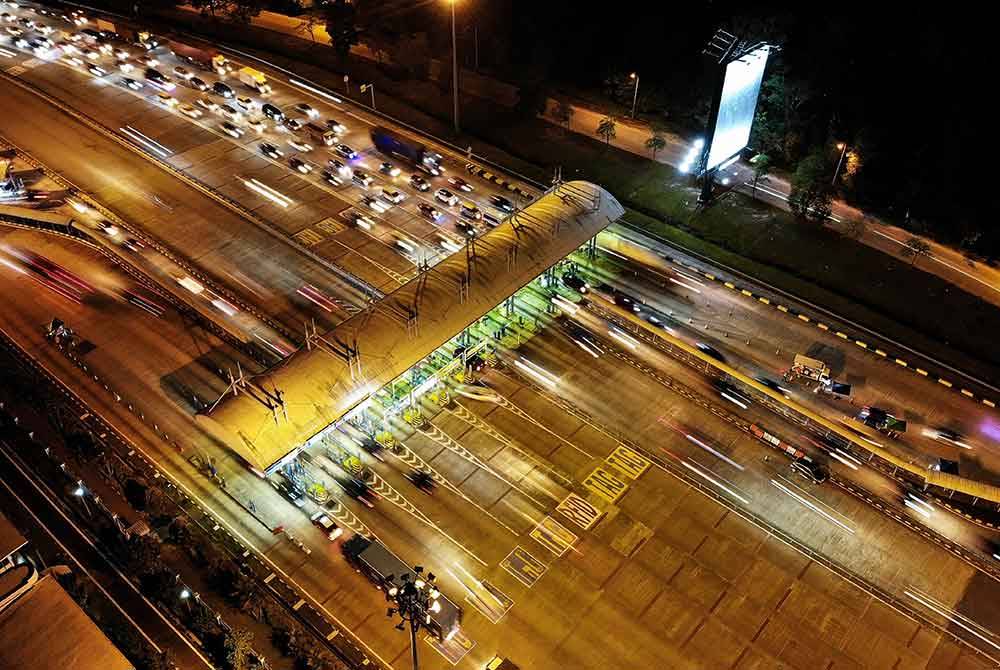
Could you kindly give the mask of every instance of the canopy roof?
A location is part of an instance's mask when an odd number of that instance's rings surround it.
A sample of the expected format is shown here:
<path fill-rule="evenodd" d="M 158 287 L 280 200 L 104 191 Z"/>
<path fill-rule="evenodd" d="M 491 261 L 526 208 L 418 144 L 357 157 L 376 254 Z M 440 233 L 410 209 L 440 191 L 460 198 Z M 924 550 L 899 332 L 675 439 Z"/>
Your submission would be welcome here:
<path fill-rule="evenodd" d="M 624 214 L 624 210 L 614 197 L 600 187 L 582 180 L 560 184 L 480 238 L 317 339 L 311 349 L 303 349 L 251 381 L 256 388 L 226 397 L 201 419 L 210 430 L 244 458 L 255 469 L 262 473 L 467 327 Z"/>

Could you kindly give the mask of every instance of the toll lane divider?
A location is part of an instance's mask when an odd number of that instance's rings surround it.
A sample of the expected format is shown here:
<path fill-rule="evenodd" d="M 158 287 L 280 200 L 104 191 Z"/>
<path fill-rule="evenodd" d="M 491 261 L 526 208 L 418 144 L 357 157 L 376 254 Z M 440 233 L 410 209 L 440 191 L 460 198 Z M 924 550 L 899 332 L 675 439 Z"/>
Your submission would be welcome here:
<path fill-rule="evenodd" d="M 902 354 L 891 353 L 863 336 L 854 335 L 839 329 L 814 316 L 795 307 L 777 302 L 771 298 L 706 271 L 679 258 L 664 255 L 665 259 L 720 285 L 748 299 L 753 300 L 833 335 L 852 344 L 876 357 L 889 361 L 920 376 L 935 382 L 987 407 L 996 408 L 998 401 L 985 394 L 979 394 L 956 382 L 922 367 Z"/>
<path fill-rule="evenodd" d="M 0 345 L 6 349 L 42 382 L 46 383 L 93 424 L 95 434 L 121 457 L 145 471 L 149 480 L 163 479 L 166 489 L 173 492 L 175 501 L 196 523 L 206 528 L 210 537 L 242 567 L 250 572 L 287 612 L 315 635 L 317 640 L 354 670 L 386 670 L 390 667 L 306 591 L 245 539 L 236 535 L 222 518 L 212 511 L 166 469 L 162 468 L 126 435 L 89 406 L 80 396 L 47 367 L 27 352 L 0 326 Z M 171 439 L 155 425 L 156 434 L 169 443 Z M 96 382 L 109 392 L 114 392 L 98 378 Z M 129 406 L 130 411 L 136 412 L 135 406 Z"/>

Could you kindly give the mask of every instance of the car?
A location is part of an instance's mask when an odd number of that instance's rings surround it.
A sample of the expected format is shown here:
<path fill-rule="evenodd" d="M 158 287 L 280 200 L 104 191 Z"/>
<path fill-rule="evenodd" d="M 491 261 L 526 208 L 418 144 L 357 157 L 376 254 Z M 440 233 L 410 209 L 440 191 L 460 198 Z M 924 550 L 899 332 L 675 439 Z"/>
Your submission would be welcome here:
<path fill-rule="evenodd" d="M 409 181 L 410 186 L 418 191 L 423 192 L 428 191 L 431 187 L 428 181 L 420 175 L 414 174 L 410 176 Z"/>
<path fill-rule="evenodd" d="M 154 68 L 151 67 L 146 69 L 144 73 L 146 79 L 149 84 L 166 91 L 173 91 L 176 85 L 167 77 Z"/>
<path fill-rule="evenodd" d="M 191 118 L 200 118 L 203 114 L 202 110 L 199 109 L 188 103 L 183 103 L 178 106 L 178 111 L 183 114 Z"/>
<path fill-rule="evenodd" d="M 334 148 L 337 153 L 346 158 L 350 160 L 357 158 L 357 153 L 349 146 L 345 144 L 337 144 Z"/>
<path fill-rule="evenodd" d="M 329 159 L 328 164 L 329 168 L 339 173 L 344 176 L 350 176 L 350 169 L 345 164 L 340 161 L 336 159 Z"/>
<path fill-rule="evenodd" d="M 101 220 L 95 226 L 103 233 L 111 237 L 117 236 L 119 232 L 119 228 L 112 223 L 106 220 Z"/>
<path fill-rule="evenodd" d="M 469 192 L 473 191 L 473 186 L 463 179 L 459 177 L 455 176 L 449 178 L 448 181 L 451 185 L 460 190 L 464 192 Z"/>
<path fill-rule="evenodd" d="M 321 174 L 323 179 L 328 183 L 334 186 L 339 186 L 343 185 L 343 180 L 337 174 L 332 171 L 328 170 L 323 170 Z"/>
<path fill-rule="evenodd" d="M 325 122 L 326 128 L 338 134 L 344 134 L 347 130 L 346 126 L 345 126 L 334 119 L 327 118 Z"/>
<path fill-rule="evenodd" d="M 14 40 L 15 46 L 22 49 L 27 49 L 31 46 L 28 37 L 21 36 Z"/>
<path fill-rule="evenodd" d="M 347 214 L 348 220 L 355 225 L 366 230 L 372 230 L 374 226 L 374 222 L 370 219 L 360 212 L 352 211 Z"/>
<path fill-rule="evenodd" d="M 238 126 L 229 121 L 225 121 L 219 127 L 227 134 L 234 138 L 239 138 L 243 136 L 244 130 Z"/>
<path fill-rule="evenodd" d="M 291 168 L 303 174 L 309 174 L 313 169 L 313 165 L 304 161 L 297 157 L 290 157 L 288 163 Z"/>
<path fill-rule="evenodd" d="M 0 21 L 5 22 L 11 22 L 15 20 L 15 17 L 10 14 L 6 12 L 3 12 L 0 16 Z"/>
<path fill-rule="evenodd" d="M 372 196 L 366 196 L 362 198 L 362 203 L 377 213 L 384 213 L 389 209 L 390 205 Z"/>
<path fill-rule="evenodd" d="M 376 493 L 363 481 L 354 477 L 343 479 L 338 478 L 337 481 L 348 495 L 370 508 L 374 507 L 374 502 L 378 497 Z"/>
<path fill-rule="evenodd" d="M 222 115 L 225 118 L 231 121 L 238 121 L 242 120 L 242 113 L 229 105 L 222 105 L 217 109 Z"/>
<path fill-rule="evenodd" d="M 309 152 L 313 150 L 313 146 L 309 144 L 296 137 L 292 137 L 287 140 L 288 144 L 297 150 L 303 152 Z"/>
<path fill-rule="evenodd" d="M 303 102 L 301 102 L 294 105 L 295 111 L 301 114 L 303 114 L 309 118 L 315 118 L 319 116 L 319 112 L 310 105 Z"/>
<path fill-rule="evenodd" d="M 178 102 L 177 99 L 172 96 L 168 93 L 161 91 L 157 93 L 157 99 L 160 103 L 170 107 L 176 106 Z"/>
<path fill-rule="evenodd" d="M 379 171 L 389 176 L 394 177 L 398 176 L 401 172 L 400 169 L 389 162 L 382 162 L 379 167 Z"/>
<path fill-rule="evenodd" d="M 54 28 L 48 25 L 44 24 L 39 24 L 36 28 L 37 31 L 46 36 L 51 34 L 56 31 Z"/>
<path fill-rule="evenodd" d="M 368 188 L 374 181 L 371 176 L 360 170 L 356 169 L 352 171 L 352 180 L 363 187 Z"/>
<path fill-rule="evenodd" d="M 278 159 L 283 156 L 283 152 L 272 144 L 263 141 L 258 147 L 261 153 L 273 159 Z"/>
<path fill-rule="evenodd" d="M 29 45 L 35 50 L 46 50 L 54 48 L 54 43 L 50 39 L 46 37 L 36 37 L 29 41 Z"/>
<path fill-rule="evenodd" d="M 24 30 L 16 26 L 6 26 L 5 30 L 7 34 L 13 37 L 18 37 L 24 34 Z"/>
<path fill-rule="evenodd" d="M 321 511 L 316 511 L 310 518 L 313 524 L 320 528 L 326 535 L 330 541 L 334 541 L 340 537 L 343 533 L 343 529 L 339 526 L 325 513 Z"/>
<path fill-rule="evenodd" d="M 476 205 L 465 201 L 460 208 L 460 213 L 463 217 L 474 220 L 481 220 L 482 216 L 482 213 Z"/>
<path fill-rule="evenodd" d="M 246 111 L 251 111 L 254 107 L 254 103 L 252 99 L 247 96 L 239 96 L 236 98 L 236 102 L 239 107 Z"/>
<path fill-rule="evenodd" d="M 35 22 L 31 19 L 27 17 L 21 17 L 18 21 L 27 28 L 32 29 L 35 27 Z"/>
<path fill-rule="evenodd" d="M 126 77 L 120 79 L 120 84 L 134 91 L 140 90 L 144 87 L 142 83 L 134 79 Z"/>
<path fill-rule="evenodd" d="M 126 60 L 119 63 L 119 70 L 125 73 L 129 73 L 133 72 L 136 68 L 134 63 L 130 61 Z"/>
<path fill-rule="evenodd" d="M 430 204 L 421 202 L 417 205 L 419 213 L 430 219 L 435 221 L 441 217 L 442 213 Z"/>
<path fill-rule="evenodd" d="M 129 237 L 122 242 L 122 247 L 134 253 L 138 253 L 142 249 L 146 248 L 146 244 L 140 240 L 136 238 Z"/>
<path fill-rule="evenodd" d="M 65 55 L 79 54 L 79 50 L 76 46 L 69 42 L 61 41 L 56 44 L 56 47 Z"/>
<path fill-rule="evenodd" d="M 745 410 L 749 408 L 752 404 L 752 400 L 732 383 L 723 379 L 717 379 L 712 382 L 714 387 L 722 398 Z"/>
<path fill-rule="evenodd" d="M 66 56 L 61 59 L 64 63 L 72 66 L 79 67 L 84 64 L 82 60 L 76 57 L 72 56 Z"/>
<path fill-rule="evenodd" d="M 420 490 L 428 495 L 432 494 L 436 486 L 436 481 L 431 473 L 421 470 L 414 469 L 406 475 L 406 478 Z"/>
<path fill-rule="evenodd" d="M 247 126 L 253 130 L 259 133 L 263 133 L 266 128 L 267 124 L 263 119 L 259 118 L 253 118 L 247 121 Z"/>
<path fill-rule="evenodd" d="M 787 398 L 789 398 L 789 391 L 777 382 L 762 375 L 757 375 L 753 377 L 758 383 Z"/>
<path fill-rule="evenodd" d="M 200 78 L 195 76 L 187 80 L 188 85 L 192 88 L 199 91 L 203 92 L 208 89 L 208 85 L 205 81 Z"/>
<path fill-rule="evenodd" d="M 213 93 L 223 98 L 228 99 L 235 97 L 235 94 L 232 88 L 227 84 L 221 81 L 217 81 L 213 83 L 211 88 Z"/>
<path fill-rule="evenodd" d="M 791 472 L 814 484 L 819 484 L 824 482 L 828 479 L 829 475 L 828 471 L 821 465 L 805 458 L 799 458 L 792 461 L 790 465 Z"/>
<path fill-rule="evenodd" d="M 489 227 L 494 228 L 500 225 L 502 221 L 499 217 L 489 212 L 483 212 L 483 220 Z"/>
<path fill-rule="evenodd" d="M 503 211 L 509 213 L 514 212 L 514 204 L 504 196 L 498 194 L 490 197 L 490 201 L 494 206 Z"/>
<path fill-rule="evenodd" d="M 964 441 L 964 436 L 956 430 L 941 426 L 928 428 L 923 430 L 923 434 L 933 439 L 947 443 L 966 449 L 971 449 L 972 447 Z"/>
<path fill-rule="evenodd" d="M 268 118 L 277 123 L 283 122 L 284 118 L 284 113 L 276 106 L 270 103 L 264 103 L 261 108 L 262 113 Z"/>
<path fill-rule="evenodd" d="M 128 60 L 133 56 L 129 51 L 119 48 L 114 51 L 114 55 L 116 59 L 121 61 Z"/>
<path fill-rule="evenodd" d="M 434 194 L 435 199 L 449 206 L 453 206 L 459 203 L 458 197 L 446 189 L 440 188 Z"/>
<path fill-rule="evenodd" d="M 297 132 L 302 130 L 305 124 L 299 119 L 295 118 L 285 117 L 282 122 L 285 128 L 294 132 Z"/>
<path fill-rule="evenodd" d="M 154 56 L 146 54 L 139 57 L 140 62 L 147 67 L 151 68 L 155 68 L 159 65 L 159 61 Z"/>
<path fill-rule="evenodd" d="M 589 284 L 578 275 L 571 272 L 567 272 L 562 275 L 562 283 L 567 287 L 580 293 L 587 293 L 589 289 Z"/>
<path fill-rule="evenodd" d="M 176 66 L 173 70 L 174 74 L 182 79 L 187 80 L 191 79 L 194 76 L 192 72 L 182 66 Z"/>
<path fill-rule="evenodd" d="M 461 218 L 457 218 L 455 221 L 455 225 L 457 229 L 469 237 L 475 237 L 478 231 L 471 222 Z"/>
<path fill-rule="evenodd" d="M 701 342 L 696 343 L 696 347 L 706 355 L 720 362 L 725 363 L 726 359 L 724 355 L 712 346 Z"/>
<path fill-rule="evenodd" d="M 194 102 L 199 106 L 208 111 L 217 112 L 219 108 L 218 104 L 208 99 L 204 98 L 199 98 Z"/>
<path fill-rule="evenodd" d="M 405 198 L 404 194 L 397 190 L 383 188 L 381 192 L 381 197 L 388 202 L 395 204 L 401 203 Z"/>

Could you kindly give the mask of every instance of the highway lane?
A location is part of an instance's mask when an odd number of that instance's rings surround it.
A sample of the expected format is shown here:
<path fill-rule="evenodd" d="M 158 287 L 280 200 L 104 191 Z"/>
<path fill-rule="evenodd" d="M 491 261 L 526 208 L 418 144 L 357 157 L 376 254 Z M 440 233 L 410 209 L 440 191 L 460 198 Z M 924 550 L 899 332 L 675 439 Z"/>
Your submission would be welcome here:
<path fill-rule="evenodd" d="M 349 316 L 348 311 L 326 311 L 297 293 L 305 285 L 311 285 L 328 295 L 339 296 L 349 289 L 329 271 L 258 229 L 202 194 L 17 87 L 9 87 L 5 94 L 10 105 L 22 112 L 5 117 L 3 135 L 97 199 L 135 227 L 141 229 L 201 269 L 205 273 L 285 325 L 291 332 L 301 332 L 303 322 L 315 318 L 318 323 L 332 325 Z"/>
<path fill-rule="evenodd" d="M 444 538 L 383 500 L 373 513 L 347 500 L 347 506 L 405 559 L 440 567 L 446 592 L 457 599 L 464 590 L 455 574 L 481 597 L 489 598 L 466 571 L 516 600 L 512 609 L 495 626 L 467 603 L 466 630 L 476 645 L 459 667 L 477 668 L 496 651 L 528 660 L 531 667 L 563 667 L 564 660 L 595 668 L 618 662 L 648 663 L 681 653 L 711 668 L 740 653 L 767 658 L 787 658 L 796 667 L 815 667 L 826 653 L 836 658 L 861 657 L 861 628 L 909 660 L 917 651 L 887 623 L 894 616 L 859 596 L 844 597 L 843 588 L 760 533 L 659 471 L 651 470 L 620 500 L 620 509 L 588 533 L 577 528 L 582 542 L 560 559 L 525 534 L 541 514 L 477 467 L 459 467 L 453 454 L 425 438 L 398 432 L 408 446 L 460 484 L 466 495 L 515 528 L 516 537 L 457 497 L 440 490 L 430 502 L 406 485 L 392 460 L 375 468 L 385 479 L 490 564 L 486 569 Z M 406 636 L 396 636 L 383 617 L 384 604 L 377 592 L 345 566 L 337 550 L 309 526 L 305 516 L 274 495 L 267 485 L 230 463 L 215 449 L 233 496 L 252 490 L 258 511 L 286 525 L 313 549 L 309 558 L 256 521 L 185 461 L 186 456 L 153 440 L 149 430 L 99 388 L 83 381 L 49 345 L 42 342 L 36 325 L 46 317 L 31 311 L 31 291 L 20 287 L 17 316 L 10 319 L 24 339 L 36 341 L 32 350 L 82 387 L 100 410 L 134 435 L 201 496 L 386 658 L 406 663 Z M 600 459 L 614 448 L 612 441 L 506 377 L 489 379 L 560 437 L 542 435 L 538 426 L 509 413 L 487 408 L 486 422 L 544 461 L 579 479 L 594 463 L 579 452 L 580 448 Z M 96 338 L 111 338 L 119 323 L 86 302 L 74 319 L 80 332 L 96 334 L 92 365 L 134 397 L 153 400 L 146 419 L 172 414 L 151 388 L 167 369 L 184 365 L 183 351 L 160 362 L 137 345 L 125 351 Z M 653 399 L 672 407 L 677 401 L 633 371 L 613 363 L 579 385 L 586 389 L 607 389 L 597 401 L 613 417 L 623 412 L 632 432 L 648 432 L 626 412 Z M 510 475 L 529 472 L 528 462 L 478 429 L 462 431 L 460 418 L 445 415 L 434 423 L 496 470 Z M 516 545 L 550 566 L 530 587 L 498 564 Z M 968 572 L 945 557 L 932 573 L 949 577 L 947 588 L 935 581 L 927 591 L 950 601 Z M 830 644 L 804 611 L 826 611 L 853 632 Z M 169 418 L 172 436 L 196 449 L 213 449 L 193 424 Z M 544 336 L 537 341 L 577 369 L 576 347 L 563 338 Z M 798 660 L 777 641 L 791 635 L 817 642 Z M 938 561 L 934 547 L 918 541 L 912 560 Z M 701 637 L 721 630 L 736 641 L 722 648 Z M 427 646 L 423 647 L 426 667 L 451 667 Z M 160 368 L 148 372 L 127 367 L 137 358 L 151 359 Z M 825 521 L 805 518 L 798 522 L 821 537 Z M 179 339 L 166 324 L 157 324 L 166 341 Z M 642 527 L 657 529 L 639 548 L 634 543 L 646 534 Z M 621 621 L 629 621 L 630 636 L 620 636 Z M 753 642 L 754 625 L 768 633 Z M 108 370 L 113 364 L 123 367 L 117 375 Z M 754 603 L 748 620 L 745 602 Z M 694 424 L 706 419 L 685 415 Z M 530 478 L 522 486 L 534 493 Z M 573 523 L 553 513 L 568 528 Z M 553 501 L 540 510 L 551 513 Z M 663 621 L 673 622 L 664 633 Z"/>
<path fill-rule="evenodd" d="M 876 356 L 831 331 L 824 331 L 760 302 L 694 275 L 688 270 L 668 262 L 648 249 L 658 245 L 647 238 L 638 247 L 621 238 L 601 235 L 610 252 L 608 262 L 595 269 L 595 282 L 607 273 L 619 275 L 620 279 L 607 279 L 654 308 L 671 328 L 689 342 L 706 342 L 727 355 L 751 375 L 761 375 L 781 383 L 800 402 L 831 418 L 842 419 L 855 415 L 864 404 L 881 407 L 908 422 L 907 432 L 900 440 L 885 442 L 907 458 L 924 453 L 931 464 L 939 457 L 957 461 L 963 476 L 990 482 L 1000 481 L 1000 442 L 997 438 L 997 410 L 970 400 L 953 389 L 917 376 L 913 371 Z M 783 382 L 780 375 L 791 366 L 795 353 L 805 353 L 830 364 L 833 378 L 853 385 L 851 399 L 813 393 L 813 388 L 804 384 Z M 652 273 L 636 278 L 630 277 L 633 266 L 621 273 L 617 254 L 624 254 L 647 268 L 681 281 L 665 283 Z M 947 427 L 964 436 L 957 444 L 932 438 L 937 427 Z"/>

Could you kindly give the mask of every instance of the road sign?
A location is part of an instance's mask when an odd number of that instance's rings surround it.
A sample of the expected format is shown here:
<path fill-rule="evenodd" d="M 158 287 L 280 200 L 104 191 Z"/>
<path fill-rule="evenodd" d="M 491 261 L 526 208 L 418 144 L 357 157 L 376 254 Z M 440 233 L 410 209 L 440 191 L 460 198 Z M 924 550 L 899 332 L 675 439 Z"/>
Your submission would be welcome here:
<path fill-rule="evenodd" d="M 613 466 L 632 479 L 636 479 L 642 475 L 651 465 L 650 461 L 636 452 L 622 445 L 615 449 L 604 461 Z"/>
<path fill-rule="evenodd" d="M 574 493 L 570 493 L 556 508 L 557 511 L 585 530 L 590 529 L 603 515 L 603 511 L 599 509 L 585 499 Z"/>
<path fill-rule="evenodd" d="M 628 483 L 618 477 L 612 472 L 602 465 L 595 468 L 593 472 L 583 481 L 584 486 L 609 502 L 614 504 L 624 493 L 628 487 Z"/>
<path fill-rule="evenodd" d="M 548 565 L 537 559 L 522 547 L 517 546 L 499 563 L 503 568 L 522 583 L 529 587 L 533 586 L 544 574 L 548 570 Z"/>
<path fill-rule="evenodd" d="M 570 531 L 551 516 L 547 516 L 528 534 L 545 548 L 552 552 L 555 556 L 560 557 L 577 542 L 578 536 Z"/>

